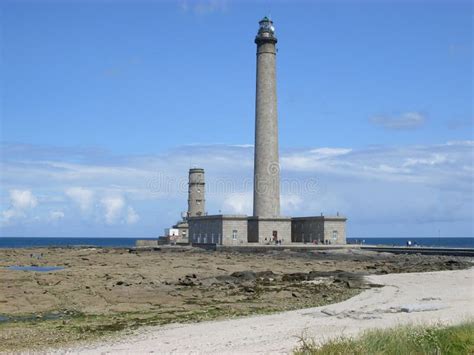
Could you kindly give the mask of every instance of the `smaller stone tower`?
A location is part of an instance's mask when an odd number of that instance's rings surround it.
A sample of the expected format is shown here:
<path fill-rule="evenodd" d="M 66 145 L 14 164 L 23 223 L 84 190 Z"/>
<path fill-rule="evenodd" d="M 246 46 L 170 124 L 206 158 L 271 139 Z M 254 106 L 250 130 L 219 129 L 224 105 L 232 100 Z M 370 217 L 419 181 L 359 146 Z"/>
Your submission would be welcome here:
<path fill-rule="evenodd" d="M 187 216 L 190 217 L 202 216 L 206 215 L 205 210 L 205 188 L 204 169 L 200 168 L 191 168 L 189 171 L 188 196 L 188 209 Z"/>

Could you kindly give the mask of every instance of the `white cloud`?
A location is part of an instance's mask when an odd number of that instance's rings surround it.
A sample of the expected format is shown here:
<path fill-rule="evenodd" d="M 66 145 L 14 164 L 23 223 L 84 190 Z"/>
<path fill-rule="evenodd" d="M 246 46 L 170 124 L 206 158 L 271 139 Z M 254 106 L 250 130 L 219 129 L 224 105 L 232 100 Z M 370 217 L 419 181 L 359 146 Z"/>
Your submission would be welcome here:
<path fill-rule="evenodd" d="M 126 222 L 128 224 L 134 224 L 138 222 L 140 218 L 138 214 L 136 212 L 132 207 L 128 207 L 127 211 Z"/>
<path fill-rule="evenodd" d="M 109 196 L 101 199 L 101 202 L 105 210 L 105 220 L 107 224 L 112 224 L 117 223 L 119 219 L 124 207 L 125 207 L 125 203 L 124 199 L 120 196 Z"/>
<path fill-rule="evenodd" d="M 11 203 L 13 209 L 22 210 L 36 207 L 38 203 L 37 198 L 34 196 L 30 190 L 19 190 L 15 189 L 10 191 L 10 195 Z"/>
<path fill-rule="evenodd" d="M 352 150 L 353 149 L 341 148 L 336 148 L 322 147 L 324 148 L 311 149 L 309 152 L 313 154 L 316 159 L 321 159 L 343 155 L 344 155 L 351 152 Z"/>
<path fill-rule="evenodd" d="M 427 157 L 423 158 L 407 158 L 403 164 L 404 167 L 410 167 L 418 165 L 431 165 L 429 166 L 439 165 L 448 162 L 449 160 L 448 156 L 445 154 L 432 154 Z"/>
<path fill-rule="evenodd" d="M 93 206 L 94 196 L 94 191 L 81 187 L 72 187 L 65 190 L 65 194 L 75 202 L 83 212 L 89 212 Z"/>
<path fill-rule="evenodd" d="M 7 223 L 16 218 L 20 218 L 25 216 L 24 212 L 12 209 L 9 209 L 2 211 L 2 218 L 3 216 L 2 222 L 3 222 Z"/>
<path fill-rule="evenodd" d="M 281 197 L 281 212 L 285 215 L 287 215 L 293 212 L 298 211 L 300 210 L 301 206 L 301 205 L 304 201 L 302 197 L 298 195 L 294 194 L 283 194 L 282 192 Z"/>
<path fill-rule="evenodd" d="M 244 148 L 254 148 L 254 145 L 252 144 L 234 144 L 236 145 L 231 145 L 231 147 Z"/>
<path fill-rule="evenodd" d="M 50 211 L 49 216 L 49 220 L 55 222 L 53 221 L 58 221 L 64 218 L 65 217 L 65 213 L 62 211 Z"/>
<path fill-rule="evenodd" d="M 253 202 L 252 204 L 253 194 L 250 192 L 244 192 L 240 193 L 232 193 L 226 196 L 223 201 L 223 214 L 243 214 L 252 215 Z"/>
<path fill-rule="evenodd" d="M 104 219 L 108 225 L 127 225 L 119 230 L 125 237 L 131 230 L 152 235 L 154 231 L 175 222 L 186 205 L 187 179 L 190 162 L 206 169 L 206 204 L 209 213 L 252 214 L 252 193 L 253 151 L 247 147 L 217 145 L 197 146 L 180 147 L 159 155 L 118 157 L 107 153 L 66 151 L 61 155 L 58 147 L 52 156 L 40 147 L 25 147 L 15 154 L 15 149 L 7 150 L 9 159 L 0 161 L 2 171 L 0 197 L 5 207 L 0 215 L 3 221 L 28 217 L 33 205 L 41 218 L 37 225 L 48 222 L 49 211 L 64 211 L 68 219 L 80 223 L 81 233 L 92 232 L 105 234 L 119 231 L 96 222 Z M 348 228 L 363 230 L 368 222 L 385 226 L 378 231 L 394 230 L 397 224 L 399 235 L 431 229 L 419 221 L 444 221 L 454 235 L 471 235 L 472 217 L 469 212 L 474 209 L 472 182 L 473 167 L 472 160 L 474 141 L 451 141 L 441 144 L 394 146 L 380 146 L 361 148 L 337 147 L 316 147 L 281 152 L 282 191 L 281 212 L 288 215 L 312 215 L 341 213 L 349 217 Z M 18 186 L 28 186 L 27 191 L 34 191 L 36 196 L 20 193 L 14 194 L 14 198 L 9 198 L 9 190 L 16 190 Z M 80 216 L 67 212 L 76 206 L 89 212 Z M 23 209 L 14 209 L 12 205 L 30 207 Z"/>
<path fill-rule="evenodd" d="M 420 127 L 425 124 L 426 118 L 423 114 L 416 112 L 408 112 L 400 115 L 396 117 L 382 116 L 376 116 L 371 118 L 370 121 L 375 125 L 382 127 L 386 129 L 397 130 L 401 130 L 414 129 Z"/>
<path fill-rule="evenodd" d="M 2 211 L 2 223 L 9 223 L 16 219 L 21 219 L 27 217 L 27 211 L 34 208 L 39 204 L 37 199 L 30 190 L 25 190 L 13 189 L 9 191 L 10 201 L 10 208 L 6 210 Z"/>

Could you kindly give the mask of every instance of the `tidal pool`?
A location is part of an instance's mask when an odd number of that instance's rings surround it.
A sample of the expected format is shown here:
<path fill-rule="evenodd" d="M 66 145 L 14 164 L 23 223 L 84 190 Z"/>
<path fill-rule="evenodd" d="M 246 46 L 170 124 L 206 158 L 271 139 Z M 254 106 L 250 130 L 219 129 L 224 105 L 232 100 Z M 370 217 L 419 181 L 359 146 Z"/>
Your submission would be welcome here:
<path fill-rule="evenodd" d="M 64 267 L 58 266 L 8 266 L 7 269 L 21 271 L 27 271 L 46 272 L 60 270 L 64 269 Z"/>

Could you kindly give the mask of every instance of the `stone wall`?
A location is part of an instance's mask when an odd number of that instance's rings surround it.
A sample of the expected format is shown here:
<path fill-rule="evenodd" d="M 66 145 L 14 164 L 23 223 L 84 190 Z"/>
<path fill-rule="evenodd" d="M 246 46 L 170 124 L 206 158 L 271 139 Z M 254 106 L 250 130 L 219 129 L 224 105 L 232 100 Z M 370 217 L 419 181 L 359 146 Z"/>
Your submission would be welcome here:
<path fill-rule="evenodd" d="M 158 246 L 158 241 L 157 239 L 155 240 L 137 240 L 135 241 L 135 245 L 138 247 L 153 247 Z"/>
<path fill-rule="evenodd" d="M 207 216 L 205 217 L 192 217 L 188 219 L 189 231 L 188 229 L 190 243 L 195 244 L 220 244 L 222 239 L 222 218 L 207 218 L 210 217 L 215 217 L 213 216 Z"/>
<path fill-rule="evenodd" d="M 292 242 L 305 243 L 330 244 L 346 244 L 346 229 L 345 231 L 346 218 L 339 216 L 311 216 L 309 217 L 298 217 L 292 218 L 291 229 L 291 238 Z"/>
<path fill-rule="evenodd" d="M 346 218 L 333 218 L 329 217 L 324 219 L 324 243 L 331 244 L 346 244 Z"/>
<path fill-rule="evenodd" d="M 286 217 L 269 218 L 255 217 L 249 217 L 249 232 L 253 234 L 250 235 L 250 240 L 255 240 L 258 234 L 258 243 L 263 244 L 273 244 L 273 233 L 276 232 L 277 234 L 277 239 L 281 241 L 282 244 L 287 244 L 291 243 L 291 219 Z"/>
<path fill-rule="evenodd" d="M 247 216 L 231 215 L 209 215 L 211 216 L 194 217 L 188 218 L 189 230 L 189 234 L 190 242 L 194 244 L 207 244 L 230 245 L 239 245 L 247 243 Z"/>
<path fill-rule="evenodd" d="M 315 217 L 292 218 L 291 236 L 292 242 L 309 243 L 313 243 L 315 242 L 319 244 L 323 243 L 324 239 L 324 217 L 320 216 Z"/>
<path fill-rule="evenodd" d="M 223 229 L 222 234 L 223 236 L 221 245 L 238 245 L 247 244 L 248 240 L 247 231 L 247 217 L 234 218 L 223 218 Z"/>

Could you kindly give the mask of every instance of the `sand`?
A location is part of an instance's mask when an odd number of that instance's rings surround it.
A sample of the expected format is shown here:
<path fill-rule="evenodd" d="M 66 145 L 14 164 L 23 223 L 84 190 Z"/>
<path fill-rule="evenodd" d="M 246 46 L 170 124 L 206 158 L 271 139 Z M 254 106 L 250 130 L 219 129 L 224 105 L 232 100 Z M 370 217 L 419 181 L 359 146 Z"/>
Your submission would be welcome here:
<path fill-rule="evenodd" d="M 114 341 L 110 340 L 89 345 L 60 349 L 60 353 L 143 353 L 147 352 L 164 353 L 223 353 L 289 353 L 297 346 L 299 337 L 303 335 L 314 339 L 319 342 L 324 342 L 333 337 L 357 335 L 367 329 L 392 327 L 402 324 L 455 324 L 474 317 L 474 269 L 462 270 L 403 274 L 373 275 L 367 276 L 369 282 L 382 285 L 384 287 L 369 288 L 356 296 L 343 302 L 326 306 L 285 312 L 272 315 L 254 316 L 238 319 L 156 327 L 141 328 L 136 333 Z"/>

